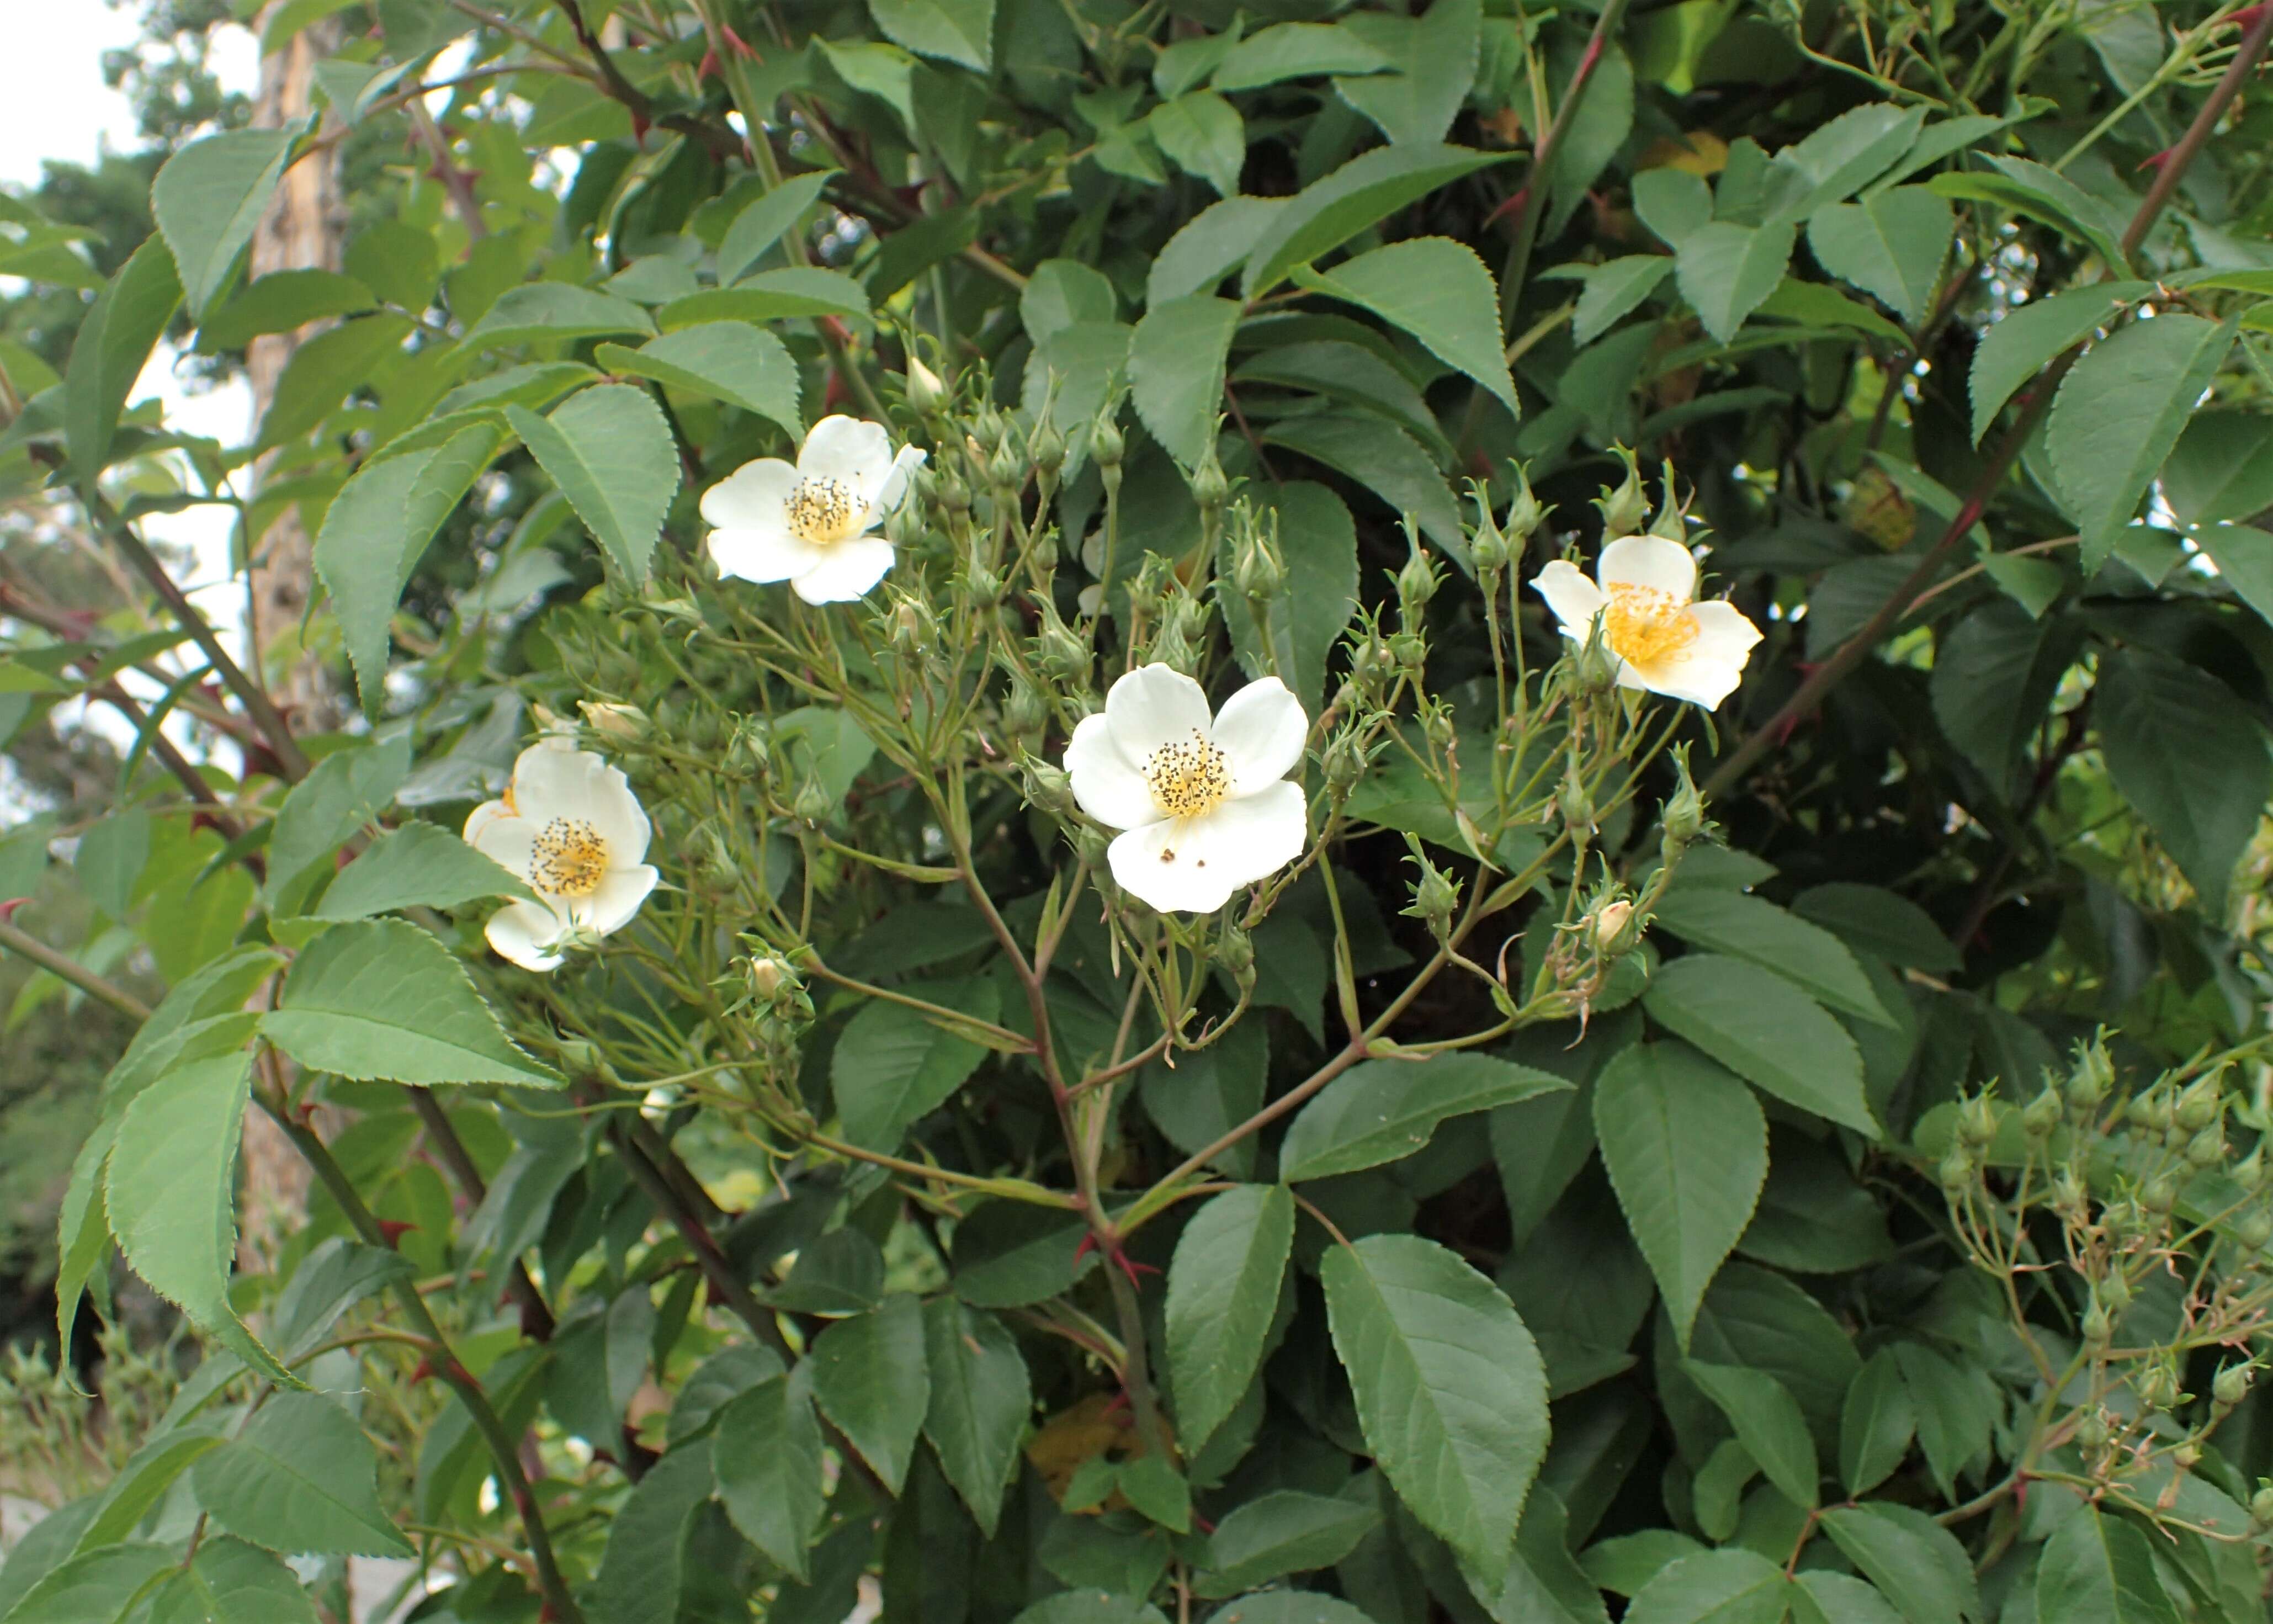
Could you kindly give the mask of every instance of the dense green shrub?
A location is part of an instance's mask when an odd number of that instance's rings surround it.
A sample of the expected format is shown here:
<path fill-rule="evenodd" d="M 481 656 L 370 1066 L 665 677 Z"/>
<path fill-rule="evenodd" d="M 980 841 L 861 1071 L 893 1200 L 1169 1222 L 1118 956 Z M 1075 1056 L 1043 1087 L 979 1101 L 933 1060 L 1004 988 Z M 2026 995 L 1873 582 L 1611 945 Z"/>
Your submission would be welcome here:
<path fill-rule="evenodd" d="M 4 199 L 14 274 L 99 285 L 62 372 L 2 342 L 8 499 L 91 539 L 148 598 L 101 618 L 14 590 L 0 721 L 33 742 L 85 695 L 134 724 L 115 810 L 44 816 L 0 846 L 34 881 L 51 851 L 85 896 L 83 942 L 34 907 L 0 941 L 139 1023 L 70 1175 L 58 1243 L 63 1338 L 124 1267 L 181 1310 L 209 1351 L 113 1481 L 56 1512 L 0 1570 L 0 1620 L 312 1620 L 353 1555 L 417 1555 L 425 1620 L 841 1620 L 873 1575 L 888 1620 L 1292 1624 L 2262 1620 L 2273 1415 L 2250 1380 L 2273 1299 L 2258 833 L 2272 771 L 2271 104 L 2253 90 L 2273 10 L 2123 4 L 1386 6 L 1021 0 L 314 3 L 268 10 L 270 44 L 345 12 L 309 128 L 233 130 L 184 147 L 152 188 L 157 231 L 106 281 L 28 207 Z M 236 511 L 243 565 L 293 515 L 314 536 L 315 606 L 241 665 L 142 538 L 148 514 L 215 501 Z M 215 358 L 314 322 L 247 444 L 187 440 L 129 397 L 169 329 Z M 409 153 L 356 199 L 341 267 L 243 276 L 245 244 L 289 165 Z M 248 1109 L 312 1169 L 304 1223 L 239 1267 L 236 1175 Z M 165 989 L 145 1011 L 114 964 Z"/>

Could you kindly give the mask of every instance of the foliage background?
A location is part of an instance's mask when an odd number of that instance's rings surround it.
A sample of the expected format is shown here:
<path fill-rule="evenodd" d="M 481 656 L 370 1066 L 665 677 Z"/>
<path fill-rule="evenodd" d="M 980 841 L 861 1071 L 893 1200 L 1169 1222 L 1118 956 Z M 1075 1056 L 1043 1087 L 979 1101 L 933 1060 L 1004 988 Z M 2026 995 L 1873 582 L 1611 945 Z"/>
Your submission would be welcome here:
<path fill-rule="evenodd" d="M 1407 1483 L 1345 1375 L 1314 1277 L 1326 1232 L 1306 1216 L 1250 1448 L 1214 1483 L 1184 1471 L 1218 1531 L 1171 1534 L 1176 1492 L 1114 1466 L 1104 1517 L 1061 1508 L 1083 1462 L 1145 1458 L 1102 1416 L 1113 1381 L 1031 1319 L 1110 1318 L 1097 1269 L 991 1302 L 966 1274 L 972 1241 L 902 1184 L 816 1148 L 769 1164 L 746 1124 L 700 1092 L 596 1111 L 574 1142 L 494 1088 L 413 1106 L 397 1090 L 307 1078 L 333 1154 L 379 1221 L 361 1232 L 334 1193 L 274 1255 L 244 1259 L 234 1301 L 283 1346 L 331 1312 L 350 1338 L 407 1325 L 367 1290 L 411 1265 L 559 1526 L 561 1585 L 594 1617 L 838 1616 L 861 1568 L 896 1616 L 1010 1618 L 1070 1587 L 1293 1582 L 1311 1611 L 1252 1617 L 2256 1617 L 2264 1611 L 2248 1505 L 2269 1469 L 2263 1401 L 2211 1392 L 2254 1342 L 2251 1184 L 2179 1210 L 2206 1221 L 2155 1229 L 2155 1154 L 2223 1177 L 2263 1125 L 2263 815 L 2273 419 L 2264 410 L 2273 111 L 2261 94 L 2232 102 L 2198 147 L 2179 147 L 2264 19 L 2228 6 L 1884 7 L 1688 2 L 1598 11 L 1437 2 L 1402 10 L 896 0 L 864 6 L 281 5 L 261 19 L 272 44 L 328 29 L 305 163 L 337 162 L 341 264 L 245 288 L 220 222 L 266 196 L 206 153 L 171 222 L 146 201 L 163 155 L 251 110 L 196 71 L 218 9 L 170 8 L 152 26 L 150 155 L 73 172 L 7 206 L 4 269 L 28 279 L 0 317 L 15 642 L 0 710 L 22 799 L 39 815 L 0 846 L 15 917 L 83 973 L 151 1004 L 233 944 L 305 941 L 313 880 L 370 823 L 455 824 L 530 729 L 528 707 L 642 707 L 656 733 L 612 744 L 664 817 L 661 861 L 731 932 L 735 874 L 792 882 L 748 831 L 825 824 L 849 847 L 926 861 L 926 821 L 894 767 L 784 748 L 787 781 L 742 786 L 734 816 L 688 784 L 673 747 L 714 766 L 793 702 L 731 653 L 754 598 L 701 579 L 693 500 L 703 486 L 829 409 L 889 417 L 932 443 L 943 480 L 1018 490 L 1061 456 L 1052 613 L 1086 628 L 1107 485 L 1089 437 L 1116 413 L 1120 476 L 1103 652 L 1130 649 L 1144 556 L 1235 564 L 1213 478 L 1274 509 L 1294 594 L 1274 651 L 1316 713 L 1388 634 L 1420 635 L 1463 761 L 1490 758 L 1495 635 L 1468 567 L 1469 478 L 1510 523 L 1525 577 L 1660 502 L 1669 462 L 1710 569 L 1769 635 L 1735 699 L 1681 722 L 1729 847 L 1699 847 L 1634 962 L 1649 990 L 1495 1047 L 1579 1086 L 1453 1121 L 1417 1152 L 1309 1192 L 1349 1237 L 1426 1236 L 1491 1277 L 1544 1353 L 1553 1438 L 1512 1571 L 1478 1583 L 1439 1538 L 1489 1473 L 1432 1494 Z M 915 1474 L 895 1499 L 856 1471 L 832 1500 L 813 1587 L 779 1588 L 784 1554 L 689 1488 L 716 1393 L 766 1387 L 732 1290 L 763 1294 L 799 1349 L 830 1325 L 888 1325 L 906 1292 L 960 1302 L 1031 1370 L 1030 1470 L 1016 1457 L 1002 1522 L 971 1503 L 967 1461 L 904 1435 Z M 82 658 L 126 651 L 145 710 L 198 665 L 132 575 L 131 525 L 152 505 L 218 499 L 238 506 L 248 553 L 289 513 L 311 537 L 358 471 L 486 434 L 479 486 L 424 532 L 400 508 L 343 521 L 333 560 L 409 559 L 401 613 L 331 578 L 304 623 L 262 628 L 254 664 L 279 689 L 316 670 L 338 713 L 290 717 L 309 756 L 374 764 L 385 793 L 303 801 L 297 875 L 214 862 L 241 831 L 274 853 L 300 776 L 218 684 L 184 690 L 175 726 L 227 828 L 194 821 L 180 776 L 64 721 Z M 1339 1041 L 1336 963 L 1369 1019 L 1432 947 L 1407 836 L 1482 891 L 1443 773 L 1390 760 L 1354 791 L 1334 876 L 1346 929 L 1314 883 L 1256 925 L 1256 1014 L 1212 1060 L 1128 1088 L 1104 1167 L 1132 1192 L 1212 1137 L 1182 1114 L 1207 1103 L 1227 1123 L 1317 1070 Z M 360 1390 L 362 1531 L 273 1534 L 337 1563 L 390 1520 L 460 1584 L 421 1616 L 535 1617 L 528 1522 L 462 1442 L 470 1396 L 382 1337 L 326 1353 L 320 1386 Z M 117 1617 L 186 1559 L 216 1515 L 233 1537 L 265 1538 L 191 1456 L 266 1415 L 281 1455 L 338 1445 L 331 1417 L 250 1379 L 215 1353 L 189 1408 L 100 1496 L 0 1573 L 0 1618 L 65 1568 Z M 244 446 L 177 443 L 146 411 L 91 430 L 92 300 L 141 248 L 143 285 L 180 272 L 195 299 L 162 319 L 225 374 L 257 335 L 326 323 Z M 11 1209 L 56 1190 L 131 1022 L 35 976 L 13 996 L 5 1141 Z M 984 936 L 874 868 L 828 869 L 805 934 L 869 981 L 995 974 Z M 910 1144 L 963 1177 L 1065 1184 L 1031 1077 L 986 1061 Z M 2200 1264 L 2201 1302 L 2141 1318 L 2081 1389 L 2052 1380 L 2095 1307 L 2121 1312 L 2087 1243 L 2074 1275 L 2037 1272 L 2063 1233 L 2143 1242 L 2127 1299 L 2172 1248 Z M 537 1057 L 572 1071 L 579 1004 L 620 1014 L 655 991 L 622 959 L 544 987 L 495 972 L 470 924 L 431 920 Z M 565 398 L 606 402 L 669 452 L 609 488 L 651 522 L 611 520 L 507 434 Z M 988 888 L 1023 931 L 1067 846 L 993 790 Z M 664 987 L 685 1064 L 645 1036 L 594 1032 L 628 1096 L 710 1060 L 698 989 Z M 1646 756 L 1594 842 L 1639 885 L 1677 783 Z M 2215 1079 L 2217 1145 L 2166 1094 L 2101 1132 L 2081 1044 L 2112 1028 L 2119 1092 Z M 1534 970 L 1594 877 L 1554 865 L 1489 945 Z M 936 488 L 912 537 L 934 608 L 968 602 L 960 509 Z M 1255 664 L 1230 568 L 1184 649 L 1211 673 Z M 1482 1030 L 1498 1018 L 1474 981 L 1436 984 L 1397 1034 L 1408 1042 Z M 798 1030 L 806 1104 L 825 1124 L 853 1005 Z M 1104 940 L 1076 934 L 1055 986 L 1069 1011 L 1118 1001 Z M 834 1457 L 906 1409 L 906 1382 L 824 1409 Z M 560 1332 L 501 1313 L 506 1212 Z M 1957 1102 L 1992 1082 L 2006 1102 L 2067 1079 L 2062 1132 Z M 1560 652 L 1529 593 L 1495 613 L 1541 676 Z M 1065 713 L 1016 714 L 1016 685 L 985 689 L 1004 736 L 1061 745 Z M 1669 1143 L 1604 1109 L 1611 1059 L 1626 1099 L 1662 1097 Z M 2137 1455 L 2093 1466 L 2085 1412 L 2115 1417 Z M 1447 579 L 1400 590 L 1409 513 Z M 907 355 L 962 384 L 953 403 L 910 398 Z M 791 212 L 752 207 L 784 172 L 823 176 Z M 1568 835 L 1569 805 L 1493 809 L 1510 824 Z M 1873 1477 L 1872 1406 L 1908 1412 Z M 1138 1261 L 1172 1269 L 1172 1225 L 1138 1232 Z M 1265 1556 L 1246 1568 L 1219 1530 L 1242 1515 Z M 55 1267 L 43 1241 L 11 1242 L 28 1274 Z M 2060 1164 L 2089 1201 L 2046 1205 Z"/>

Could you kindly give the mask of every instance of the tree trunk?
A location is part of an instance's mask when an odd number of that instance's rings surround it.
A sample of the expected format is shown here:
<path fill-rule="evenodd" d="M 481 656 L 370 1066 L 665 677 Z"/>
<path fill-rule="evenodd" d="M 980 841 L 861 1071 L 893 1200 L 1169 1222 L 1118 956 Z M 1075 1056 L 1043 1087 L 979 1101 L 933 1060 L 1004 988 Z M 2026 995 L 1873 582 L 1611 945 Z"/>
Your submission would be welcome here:
<path fill-rule="evenodd" d="M 300 650 L 300 629 L 314 593 L 312 538 L 295 506 L 285 508 L 251 544 L 245 645 L 249 662 L 296 733 L 328 732 L 341 721 L 340 692 L 328 665 Z M 251 243 L 247 280 L 281 270 L 340 268 L 345 213 L 335 146 L 307 156 L 287 171 Z M 283 1243 L 305 1220 L 309 1171 L 289 1142 L 262 1111 L 247 1112 L 243 1147 L 244 1184 L 240 1260 L 249 1269 L 270 1269 Z M 303 29 L 262 63 L 254 122 L 264 128 L 304 122 L 312 107 L 313 66 L 340 45 L 339 21 L 328 18 Z M 247 356 L 255 428 L 266 414 L 292 355 L 321 324 L 252 340 Z M 271 0 L 254 26 L 261 30 L 285 0 Z M 264 458 L 256 467 L 255 487 L 266 477 L 273 458 Z"/>

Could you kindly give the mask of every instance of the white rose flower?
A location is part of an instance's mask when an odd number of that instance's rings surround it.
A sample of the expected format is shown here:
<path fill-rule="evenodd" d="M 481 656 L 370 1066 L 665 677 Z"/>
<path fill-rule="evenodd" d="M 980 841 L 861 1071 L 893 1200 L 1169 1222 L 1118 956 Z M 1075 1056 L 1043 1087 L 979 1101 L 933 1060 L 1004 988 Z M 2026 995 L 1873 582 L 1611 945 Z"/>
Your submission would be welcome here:
<path fill-rule="evenodd" d="M 1737 687 L 1752 648 L 1760 641 L 1759 630 L 1731 605 L 1722 601 L 1695 602 L 1698 570 L 1692 552 L 1680 542 L 1651 534 L 1614 538 L 1602 549 L 1594 582 L 1565 560 L 1549 562 L 1531 582 L 1557 615 L 1563 635 L 1584 644 L 1599 620 L 1609 650 L 1619 659 L 1618 684 L 1714 708 Z"/>
<path fill-rule="evenodd" d="M 800 599 L 817 605 L 859 598 L 878 583 L 891 567 L 894 549 L 887 540 L 869 534 L 904 497 L 910 476 L 926 458 L 923 450 L 904 446 L 895 455 L 887 430 L 880 424 L 833 415 L 813 425 L 794 464 L 772 457 L 748 462 L 704 493 L 700 511 L 713 528 L 707 541 L 721 573 L 764 584 L 788 580 Z"/>
<path fill-rule="evenodd" d="M 468 817 L 462 838 L 529 884 L 539 900 L 510 902 L 489 921 L 486 939 L 499 954 L 528 969 L 547 972 L 562 963 L 567 941 L 575 935 L 606 936 L 629 922 L 657 881 L 657 871 L 644 861 L 650 837 L 650 824 L 622 772 L 596 755 L 576 749 L 566 735 L 549 735 L 520 754 L 504 798 L 482 804 Z"/>
<path fill-rule="evenodd" d="M 1309 726 L 1303 709 L 1276 677 L 1257 680 L 1233 696 L 1212 719 L 1204 694 L 1197 681 L 1165 665 L 1152 664 L 1125 674 L 1112 686 L 1104 711 L 1086 718 L 1076 726 L 1063 759 L 1074 794 L 1084 813 L 1122 832 L 1108 846 L 1108 861 L 1117 884 L 1159 912 L 1210 913 L 1224 906 L 1236 889 L 1261 879 L 1298 857 L 1307 838 L 1307 803 L 1301 786 L 1286 778 L 1302 759 Z"/>

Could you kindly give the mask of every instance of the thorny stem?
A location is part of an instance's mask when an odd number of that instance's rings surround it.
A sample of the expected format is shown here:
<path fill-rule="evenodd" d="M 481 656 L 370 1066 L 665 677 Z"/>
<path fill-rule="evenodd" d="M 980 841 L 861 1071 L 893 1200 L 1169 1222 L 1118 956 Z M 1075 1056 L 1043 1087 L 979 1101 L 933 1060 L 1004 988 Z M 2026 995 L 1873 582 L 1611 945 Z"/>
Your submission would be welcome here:
<path fill-rule="evenodd" d="M 147 1020 L 152 1011 L 137 998 L 4 919 L 0 919 L 0 945 L 41 966 L 77 988 L 139 1022 Z"/>
<path fill-rule="evenodd" d="M 481 1384 L 450 1349 L 446 1335 L 412 1282 L 396 1280 L 388 1288 L 416 1330 L 442 1350 L 434 1368 L 462 1402 L 491 1454 L 495 1472 L 521 1523 L 547 1613 L 560 1624 L 582 1624 L 583 1615 L 559 1570 L 547 1528 L 513 1440 Z M 386 1232 L 320 1137 L 284 1103 L 265 1089 L 256 1091 L 257 1101 L 287 1135 L 367 1245 L 392 1251 Z"/>

